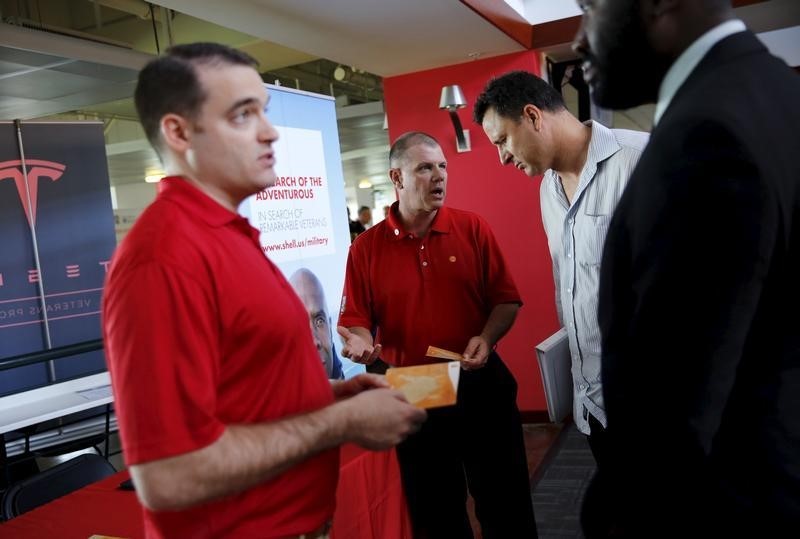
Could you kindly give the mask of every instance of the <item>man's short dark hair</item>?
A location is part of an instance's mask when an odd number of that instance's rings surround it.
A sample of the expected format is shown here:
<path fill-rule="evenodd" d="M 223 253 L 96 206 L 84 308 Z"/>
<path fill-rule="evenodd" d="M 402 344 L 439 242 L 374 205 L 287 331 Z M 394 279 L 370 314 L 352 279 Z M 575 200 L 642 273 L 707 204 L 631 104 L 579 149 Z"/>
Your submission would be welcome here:
<path fill-rule="evenodd" d="M 545 111 L 556 112 L 565 109 L 563 98 L 557 90 L 540 78 L 526 71 L 511 71 L 488 82 L 484 90 L 476 100 L 473 112 L 473 119 L 478 124 L 482 124 L 484 116 L 489 108 L 493 108 L 500 117 L 515 118 L 521 115 L 525 104 L 532 104 Z"/>
<path fill-rule="evenodd" d="M 360 214 L 365 211 L 371 211 L 371 209 L 367 206 L 362 206 L 358 209 L 358 213 Z"/>
<path fill-rule="evenodd" d="M 395 168 L 404 157 L 409 148 L 421 144 L 433 147 L 440 147 L 440 145 L 434 137 L 426 133 L 419 131 L 410 131 L 399 136 L 391 146 L 389 155 L 390 167 Z"/>
<path fill-rule="evenodd" d="M 196 117 L 207 96 L 197 76 L 195 68 L 199 65 L 219 64 L 242 65 L 256 68 L 258 64 L 254 58 L 245 53 L 217 43 L 194 43 L 172 46 L 163 55 L 147 64 L 140 72 L 134 98 L 137 111 L 146 136 L 153 147 L 158 151 L 160 144 L 159 140 L 160 120 L 165 114 L 174 113 L 192 119 Z"/>

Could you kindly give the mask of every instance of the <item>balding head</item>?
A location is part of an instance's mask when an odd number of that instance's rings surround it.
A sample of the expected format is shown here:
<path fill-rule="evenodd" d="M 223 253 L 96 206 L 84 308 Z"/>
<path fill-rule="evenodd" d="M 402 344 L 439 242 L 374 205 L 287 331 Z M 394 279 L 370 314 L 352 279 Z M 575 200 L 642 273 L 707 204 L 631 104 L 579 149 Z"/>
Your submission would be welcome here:
<path fill-rule="evenodd" d="M 327 310 L 323 287 L 316 275 L 306 268 L 300 268 L 290 276 L 289 281 L 305 307 L 307 312 L 314 342 L 328 377 L 333 378 L 337 361 L 333 347 L 333 337 L 330 317 Z"/>
<path fill-rule="evenodd" d="M 320 310 L 325 310 L 325 302 L 324 291 L 321 283 L 314 273 L 306 268 L 301 268 L 292 274 L 289 280 L 298 295 L 306 306 L 313 305 Z"/>
<path fill-rule="evenodd" d="M 398 168 L 405 157 L 409 149 L 418 145 L 424 145 L 430 147 L 439 148 L 440 146 L 437 140 L 432 136 L 420 131 L 410 131 L 399 136 L 391 146 L 389 156 L 391 168 Z"/>

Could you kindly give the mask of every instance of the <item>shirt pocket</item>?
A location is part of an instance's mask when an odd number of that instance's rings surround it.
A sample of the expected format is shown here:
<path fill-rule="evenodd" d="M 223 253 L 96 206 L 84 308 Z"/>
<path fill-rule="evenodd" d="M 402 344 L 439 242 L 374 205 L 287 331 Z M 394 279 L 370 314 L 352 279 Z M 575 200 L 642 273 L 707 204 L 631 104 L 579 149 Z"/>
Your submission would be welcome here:
<path fill-rule="evenodd" d="M 582 202 L 582 215 L 577 216 L 582 220 L 581 233 L 577 249 L 578 262 L 588 266 L 599 266 L 601 262 L 605 240 L 616 202 L 616 197 L 608 188 L 598 183 L 601 178 L 597 178 L 587 191 Z"/>
<path fill-rule="evenodd" d="M 583 214 L 583 222 L 578 232 L 577 252 L 578 258 L 578 262 L 586 266 L 599 266 L 602 260 L 603 250 L 611 216 L 607 214 L 603 215 L 595 215 Z"/>

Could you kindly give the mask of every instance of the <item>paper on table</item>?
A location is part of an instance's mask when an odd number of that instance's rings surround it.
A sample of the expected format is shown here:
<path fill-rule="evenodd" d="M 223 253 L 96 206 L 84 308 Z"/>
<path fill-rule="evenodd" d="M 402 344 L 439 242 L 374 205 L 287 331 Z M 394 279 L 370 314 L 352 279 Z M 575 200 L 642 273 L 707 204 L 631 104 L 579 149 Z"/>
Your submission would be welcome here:
<path fill-rule="evenodd" d="M 402 392 L 410 403 L 421 408 L 430 408 L 453 405 L 456 401 L 456 396 L 460 373 L 460 363 L 455 362 L 439 363 L 387 369 L 386 378 L 391 387 Z"/>
<path fill-rule="evenodd" d="M 426 353 L 426 356 L 452 360 L 455 361 L 463 361 L 464 357 L 460 354 L 444 349 L 433 346 L 428 346 Z"/>
<path fill-rule="evenodd" d="M 112 389 L 111 384 L 95 388 L 91 388 L 75 392 L 78 394 L 78 395 L 87 400 L 96 400 L 112 396 Z"/>

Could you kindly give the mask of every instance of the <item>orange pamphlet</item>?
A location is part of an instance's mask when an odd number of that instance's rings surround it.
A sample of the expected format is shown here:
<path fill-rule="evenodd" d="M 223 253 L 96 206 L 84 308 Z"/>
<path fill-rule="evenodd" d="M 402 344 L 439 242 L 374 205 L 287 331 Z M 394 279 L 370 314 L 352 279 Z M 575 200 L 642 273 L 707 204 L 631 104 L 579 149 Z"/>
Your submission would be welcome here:
<path fill-rule="evenodd" d="M 430 408 L 447 406 L 455 404 L 461 365 L 457 362 L 448 362 L 387 369 L 386 378 L 391 387 L 402 392 L 410 403 L 421 408 Z"/>
<path fill-rule="evenodd" d="M 433 346 L 428 346 L 426 353 L 426 356 L 444 359 L 448 359 L 452 361 L 463 361 L 464 358 L 462 354 L 461 354 L 444 349 Z"/>

